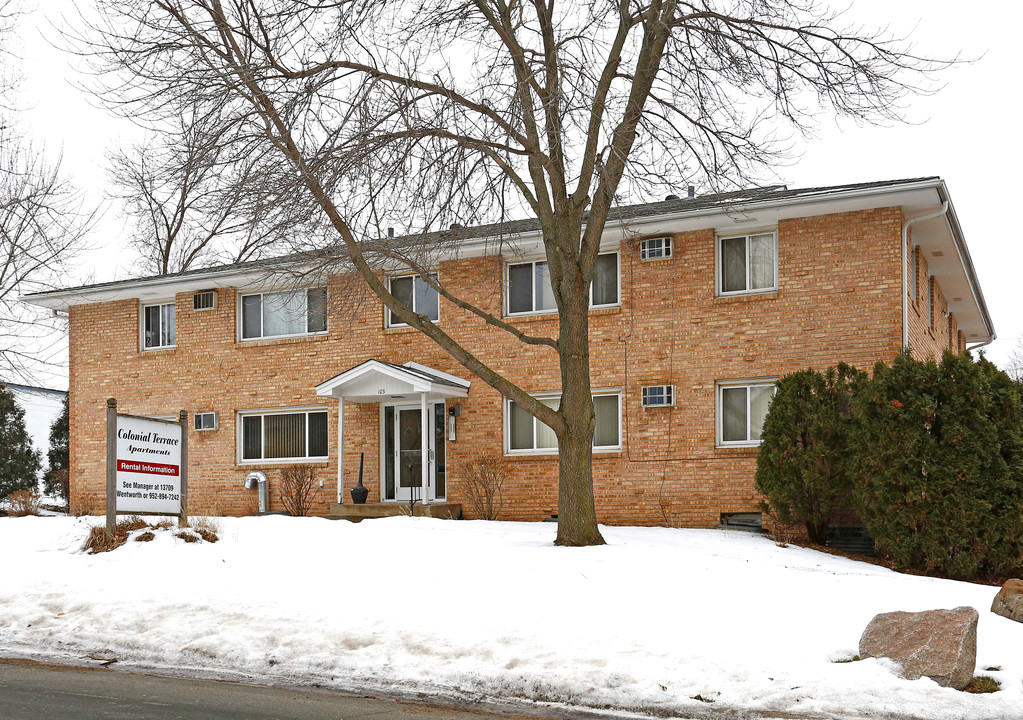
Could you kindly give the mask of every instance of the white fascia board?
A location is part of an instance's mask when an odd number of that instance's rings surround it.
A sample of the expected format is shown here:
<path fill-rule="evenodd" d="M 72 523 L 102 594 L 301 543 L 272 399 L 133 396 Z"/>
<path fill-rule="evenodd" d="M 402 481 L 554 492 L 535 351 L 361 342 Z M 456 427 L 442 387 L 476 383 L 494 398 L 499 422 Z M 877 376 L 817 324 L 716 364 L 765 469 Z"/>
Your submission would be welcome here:
<path fill-rule="evenodd" d="M 161 276 L 136 280 L 118 281 L 91 286 L 23 295 L 19 299 L 25 303 L 53 310 L 66 312 L 70 306 L 133 299 L 145 301 L 172 297 L 177 294 L 224 288 L 239 288 L 269 286 L 275 283 L 280 284 L 281 273 L 288 273 L 286 269 L 268 267 L 263 269 L 245 269 L 231 268 L 196 273 L 185 276 Z M 300 273 L 302 266 L 292 266 L 289 270 Z"/>

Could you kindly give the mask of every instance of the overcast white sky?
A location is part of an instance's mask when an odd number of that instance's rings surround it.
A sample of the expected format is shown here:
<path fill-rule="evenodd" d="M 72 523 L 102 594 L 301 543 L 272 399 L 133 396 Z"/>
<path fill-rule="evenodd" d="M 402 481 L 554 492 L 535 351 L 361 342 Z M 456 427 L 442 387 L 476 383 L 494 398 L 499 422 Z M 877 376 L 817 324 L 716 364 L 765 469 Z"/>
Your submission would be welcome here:
<path fill-rule="evenodd" d="M 1023 4 L 1012 0 L 976 0 L 968 5 L 960 0 L 849 0 L 848 17 L 872 28 L 889 27 L 893 33 L 910 36 L 916 50 L 923 55 L 947 57 L 960 53 L 977 60 L 944 73 L 944 87 L 935 95 L 912 100 L 907 113 L 913 124 L 863 128 L 822 117 L 818 137 L 807 141 L 798 162 L 777 169 L 778 179 L 793 188 L 936 175 L 945 179 L 962 226 L 999 339 L 986 350 L 990 359 L 1002 364 L 1023 335 L 1019 277 L 1023 264 L 1023 250 L 1015 214 L 1021 207 L 1017 191 L 1017 173 L 1023 165 L 1023 141 L 1019 138 L 1022 70 L 1019 30 L 1023 25 Z M 50 23 L 73 22 L 76 16 L 74 0 L 45 0 L 20 24 L 15 50 L 22 58 L 21 121 L 29 136 L 44 143 L 51 154 L 62 152 L 65 172 L 97 202 L 104 200 L 106 149 L 139 137 L 134 125 L 95 107 L 95 102 L 74 87 L 83 78 L 75 72 L 76 59 L 60 53 L 47 40 L 55 35 Z M 108 209 L 92 240 L 93 248 L 80 267 L 81 282 L 113 280 L 130 276 L 133 258 L 127 248 L 124 222 L 114 207 Z M 45 381 L 53 387 L 66 387 L 66 378 L 56 374 Z"/>

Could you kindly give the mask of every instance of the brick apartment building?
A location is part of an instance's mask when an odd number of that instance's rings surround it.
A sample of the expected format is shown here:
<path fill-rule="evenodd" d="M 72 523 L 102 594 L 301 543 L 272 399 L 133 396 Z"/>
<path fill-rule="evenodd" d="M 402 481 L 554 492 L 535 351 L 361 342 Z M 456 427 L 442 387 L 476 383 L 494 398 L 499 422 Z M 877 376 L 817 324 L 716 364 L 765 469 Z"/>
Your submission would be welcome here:
<path fill-rule="evenodd" d="M 759 431 L 776 379 L 794 370 L 846 362 L 865 368 L 891 359 L 906 345 L 919 358 L 989 343 L 995 334 L 947 188 L 939 177 L 799 190 L 780 187 L 624 207 L 607 228 L 592 291 L 591 354 L 597 424 L 594 451 L 594 489 L 600 522 L 708 527 L 758 510 L 753 478 Z M 324 514 L 356 484 L 362 456 L 370 502 L 403 502 L 414 496 L 461 504 L 469 517 L 458 468 L 480 454 L 504 458 L 509 470 L 502 518 L 539 521 L 557 512 L 557 459 L 551 431 L 462 368 L 426 337 L 395 322 L 375 299 L 353 307 L 332 301 L 339 279 L 308 287 L 267 287 L 266 263 L 248 263 L 34 294 L 26 301 L 70 314 L 71 506 L 100 512 L 105 504 L 105 400 L 115 396 L 120 412 L 168 418 L 184 408 L 195 419 L 189 432 L 190 505 L 237 515 L 256 512 L 256 494 L 242 485 L 249 472 L 261 469 L 269 479 L 271 509 L 281 509 L 277 486 L 282 465 L 304 463 L 316 469 L 313 513 Z M 532 333 L 553 335 L 557 328 L 536 223 L 521 221 L 499 255 L 492 250 L 495 227 L 467 229 L 458 256 L 438 263 L 435 271 L 450 290 Z M 420 278 L 389 277 L 390 289 L 523 388 L 555 402 L 560 385 L 556 353 L 530 348 L 439 298 Z"/>

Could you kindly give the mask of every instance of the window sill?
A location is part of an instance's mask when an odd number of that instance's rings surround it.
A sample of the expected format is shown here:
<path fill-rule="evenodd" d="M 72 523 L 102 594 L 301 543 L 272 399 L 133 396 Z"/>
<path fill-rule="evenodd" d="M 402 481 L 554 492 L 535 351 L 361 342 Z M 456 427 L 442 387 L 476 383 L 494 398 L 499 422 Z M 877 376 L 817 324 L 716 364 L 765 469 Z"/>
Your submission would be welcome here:
<path fill-rule="evenodd" d="M 719 293 L 715 295 L 715 300 L 720 301 L 751 301 L 771 298 L 776 299 L 780 293 L 776 288 L 771 290 L 748 292 L 723 294 Z"/>
<path fill-rule="evenodd" d="M 733 443 L 725 444 L 717 443 L 715 446 L 715 450 L 731 451 L 757 451 L 761 445 L 760 441 L 753 443 Z"/>
<path fill-rule="evenodd" d="M 557 450 L 551 451 L 511 451 L 505 450 L 504 457 L 509 460 L 526 460 L 549 459 L 556 459 L 560 456 Z M 592 451 L 591 456 L 594 460 L 605 458 L 621 457 L 623 452 L 621 446 L 604 450 L 596 450 Z"/>
<path fill-rule="evenodd" d="M 326 468 L 329 464 L 329 458 L 315 458 L 311 459 L 278 459 L 262 460 L 236 461 L 236 469 L 249 469 L 267 466 L 306 465 L 311 465 L 320 466 Z"/>
<path fill-rule="evenodd" d="M 508 322 L 517 322 L 524 321 L 529 322 L 541 320 L 556 320 L 560 314 L 555 310 L 535 313 L 527 313 L 506 315 L 502 318 Z M 590 307 L 589 312 L 590 316 L 612 315 L 621 313 L 623 307 L 620 304 L 611 306 Z"/>
<path fill-rule="evenodd" d="M 177 345 L 173 346 L 157 347 L 141 349 L 140 354 L 143 357 L 155 357 L 164 354 L 174 355 L 177 349 Z"/>
<path fill-rule="evenodd" d="M 384 327 L 383 331 L 385 335 L 411 333 L 419 332 L 416 328 L 406 325 L 394 326 Z"/>
<path fill-rule="evenodd" d="M 238 347 L 263 347 L 271 345 L 286 345 L 291 344 L 322 341 L 328 339 L 329 335 L 327 332 L 314 334 L 295 336 L 286 336 L 271 338 L 249 339 L 238 339 L 235 344 Z"/>

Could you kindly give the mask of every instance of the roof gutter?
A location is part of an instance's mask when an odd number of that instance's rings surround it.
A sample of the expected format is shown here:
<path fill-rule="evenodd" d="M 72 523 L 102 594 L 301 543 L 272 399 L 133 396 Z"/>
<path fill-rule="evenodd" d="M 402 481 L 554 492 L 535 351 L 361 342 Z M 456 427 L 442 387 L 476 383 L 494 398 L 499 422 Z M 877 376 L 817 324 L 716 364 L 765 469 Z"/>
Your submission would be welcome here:
<path fill-rule="evenodd" d="M 908 316 L 909 303 L 908 298 L 908 277 L 907 246 L 909 229 L 913 224 L 945 215 L 950 205 L 947 199 L 942 202 L 941 208 L 934 212 L 907 220 L 902 225 L 902 240 L 901 245 L 902 267 L 902 346 L 903 350 L 909 350 L 909 339 Z"/>

